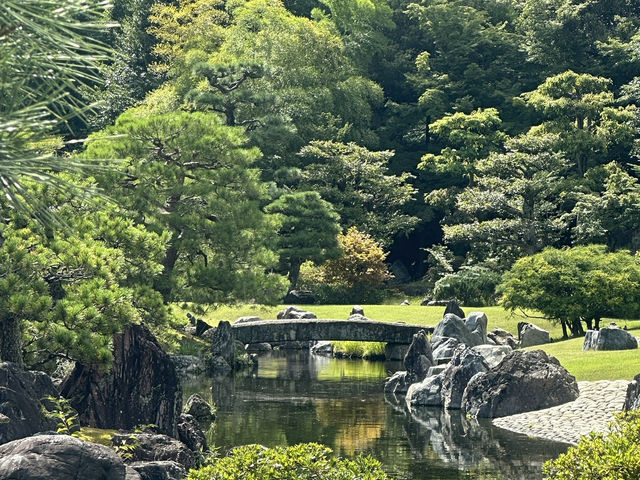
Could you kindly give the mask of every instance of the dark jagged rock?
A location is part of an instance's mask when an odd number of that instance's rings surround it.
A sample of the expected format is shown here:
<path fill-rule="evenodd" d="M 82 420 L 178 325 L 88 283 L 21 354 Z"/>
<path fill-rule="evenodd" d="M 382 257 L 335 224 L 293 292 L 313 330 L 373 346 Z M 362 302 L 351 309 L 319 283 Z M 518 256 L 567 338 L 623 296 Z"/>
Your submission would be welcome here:
<path fill-rule="evenodd" d="M 444 373 L 441 374 L 429 376 L 421 382 L 415 383 L 408 388 L 406 396 L 406 403 L 410 406 L 444 406 L 444 399 L 442 395 L 442 386 L 444 378 Z"/>
<path fill-rule="evenodd" d="M 38 435 L 6 443 L 0 447 L 0 478 L 8 480 L 75 480 L 79 479 L 102 480 L 127 480 L 125 465 L 121 458 L 112 450 L 105 446 L 85 441 L 66 435 Z"/>
<path fill-rule="evenodd" d="M 470 381 L 465 391 L 462 406 L 470 414 L 482 418 L 494 418 L 551 407 L 575 400 L 579 394 L 578 386 L 575 379 L 558 361 L 555 357 L 548 355 L 542 350 L 529 351 L 517 350 L 507 355 L 498 366 Z"/>
<path fill-rule="evenodd" d="M 625 400 L 623 408 L 624 411 L 632 410 L 636 410 L 640 409 L 640 374 L 637 374 L 628 386 Z"/>
<path fill-rule="evenodd" d="M 453 358 L 443 373 L 442 390 L 442 397 L 445 408 L 450 409 L 460 409 L 462 404 L 463 395 L 467 386 L 470 381 L 476 374 L 485 372 L 489 369 L 482 355 L 470 348 L 464 345 L 460 345 L 456 350 Z"/>
<path fill-rule="evenodd" d="M 0 364 L 0 414 L 2 418 L 0 422 L 0 444 L 29 436 L 44 430 L 55 429 L 57 422 L 43 415 L 43 397 L 48 396 L 58 397 L 59 393 L 49 376 L 42 372 L 34 372 L 22 370 L 16 363 L 4 362 Z M 51 406 L 45 401 L 46 406 Z"/>
<path fill-rule="evenodd" d="M 284 298 L 284 303 L 289 304 L 293 304 L 306 305 L 315 303 L 315 298 L 311 291 L 303 290 L 291 290 Z"/>
<path fill-rule="evenodd" d="M 487 344 L 487 332 L 488 320 L 486 314 L 483 312 L 471 312 L 468 317 L 464 319 L 465 326 L 471 333 L 476 335 L 480 338 L 481 344 Z"/>
<path fill-rule="evenodd" d="M 133 429 L 136 425 L 155 424 L 158 431 L 176 437 L 177 420 L 182 410 L 182 392 L 174 364 L 169 356 L 162 348 L 151 332 L 143 325 L 128 325 L 123 333 L 114 335 L 114 362 L 109 372 L 103 372 L 86 365 L 78 364 L 70 375 L 63 383 L 61 389 L 62 395 L 69 399 L 75 410 L 79 413 L 81 423 L 100 428 Z"/>
<path fill-rule="evenodd" d="M 213 335 L 210 353 L 207 363 L 208 370 L 213 375 L 227 375 L 233 371 L 235 360 L 235 341 L 232 332 L 230 323 L 226 321 L 220 321 Z"/>
<path fill-rule="evenodd" d="M 403 360 L 403 364 L 407 372 L 411 375 L 413 379 L 412 383 L 421 381 L 425 378 L 430 367 L 435 364 L 433 357 L 431 347 L 426 332 L 423 330 L 413 335 L 413 340 Z"/>
<path fill-rule="evenodd" d="M 461 308 L 458 301 L 456 299 L 452 299 L 447 302 L 445 310 L 443 316 L 449 314 L 453 314 L 461 318 L 465 318 L 465 314 L 464 312 Z"/>
<path fill-rule="evenodd" d="M 483 340 L 482 336 L 477 332 L 471 332 L 466 325 L 464 319 L 452 314 L 446 314 L 442 320 L 435 326 L 431 339 L 432 347 L 434 350 L 442 343 L 446 342 L 448 338 L 453 338 L 470 347 L 482 344 Z"/>
<path fill-rule="evenodd" d="M 427 297 L 423 299 L 420 304 L 422 306 L 429 306 L 430 302 L 434 301 L 432 297 Z"/>
<path fill-rule="evenodd" d="M 132 468 L 139 474 L 141 480 L 182 480 L 186 478 L 187 473 L 184 467 L 176 462 L 170 461 L 152 461 L 148 462 L 135 462 L 129 465 Z"/>
<path fill-rule="evenodd" d="M 186 402 L 184 412 L 194 417 L 197 422 L 202 426 L 209 426 L 215 419 L 215 414 L 212 406 L 197 393 L 190 396 Z"/>
<path fill-rule="evenodd" d="M 132 458 L 127 462 L 150 461 L 174 461 L 182 465 L 187 469 L 194 468 L 196 464 L 197 457 L 195 452 L 188 448 L 187 445 L 176 439 L 163 434 L 147 433 L 127 433 L 123 434 L 116 434 L 111 439 L 113 445 L 117 447 L 125 445 L 135 445 L 136 447 L 132 452 Z"/>
<path fill-rule="evenodd" d="M 202 320 L 203 319 L 197 318 L 196 323 L 195 328 L 196 326 L 195 335 L 199 337 L 200 337 L 208 330 L 212 328 L 211 326 Z"/>
<path fill-rule="evenodd" d="M 181 414 L 179 418 L 177 427 L 178 433 L 178 439 L 183 443 L 191 450 L 195 452 L 203 452 L 208 450 L 208 447 L 206 437 L 200 425 L 192 415 L 186 414 Z"/>

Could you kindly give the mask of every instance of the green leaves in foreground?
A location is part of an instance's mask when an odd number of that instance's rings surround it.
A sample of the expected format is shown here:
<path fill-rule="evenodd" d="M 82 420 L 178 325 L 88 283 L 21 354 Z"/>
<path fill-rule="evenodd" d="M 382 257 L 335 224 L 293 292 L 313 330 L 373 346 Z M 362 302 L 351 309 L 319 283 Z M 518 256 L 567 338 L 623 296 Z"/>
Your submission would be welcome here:
<path fill-rule="evenodd" d="M 214 460 L 208 465 L 198 470 L 191 470 L 187 480 L 333 480 L 388 480 L 387 476 L 383 471 L 379 462 L 369 457 L 357 456 L 353 460 L 334 457 L 330 449 L 319 444 L 308 443 L 287 447 L 277 447 L 268 449 L 259 445 L 248 445 L 235 448 L 229 456 Z"/>
<path fill-rule="evenodd" d="M 611 424 L 612 429 L 610 434 L 606 436 L 600 433 L 592 433 L 587 437 L 583 437 L 577 446 L 571 448 L 557 459 L 546 463 L 543 470 L 549 480 L 611 480 L 634 479 L 640 478 L 640 412 L 635 411 L 619 414 L 615 422 Z"/>

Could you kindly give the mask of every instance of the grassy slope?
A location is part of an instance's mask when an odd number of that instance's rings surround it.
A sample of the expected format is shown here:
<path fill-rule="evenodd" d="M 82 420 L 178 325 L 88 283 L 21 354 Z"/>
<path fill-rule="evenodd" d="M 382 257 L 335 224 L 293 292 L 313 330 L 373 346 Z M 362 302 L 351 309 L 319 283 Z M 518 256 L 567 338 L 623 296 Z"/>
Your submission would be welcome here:
<path fill-rule="evenodd" d="M 522 315 L 511 314 L 500 307 L 464 307 L 465 314 L 474 311 L 485 311 L 489 321 L 488 330 L 500 327 L 516 335 L 518 321 L 529 321 L 549 331 L 554 342 L 544 346 L 533 348 L 541 348 L 553 355 L 579 380 L 630 379 L 640 372 L 640 350 L 609 352 L 585 352 L 581 351 L 583 338 L 560 341 L 562 333 L 561 328 L 543 319 L 528 319 Z M 402 306 L 396 305 L 363 305 L 367 317 L 379 321 L 399 321 L 417 325 L 434 326 L 442 317 L 445 307 L 424 307 L 417 305 Z M 233 307 L 227 306 L 208 309 L 201 317 L 210 324 L 215 325 L 220 321 L 225 320 L 233 322 L 240 316 L 257 316 L 264 319 L 276 319 L 277 312 L 282 310 L 282 306 L 270 307 L 250 305 Z M 315 305 L 302 308 L 310 309 L 320 318 L 347 319 L 352 306 L 338 305 Z M 640 336 L 640 320 L 615 320 L 621 326 L 626 325 L 635 336 Z M 175 306 L 174 313 L 186 319 L 185 310 Z"/>

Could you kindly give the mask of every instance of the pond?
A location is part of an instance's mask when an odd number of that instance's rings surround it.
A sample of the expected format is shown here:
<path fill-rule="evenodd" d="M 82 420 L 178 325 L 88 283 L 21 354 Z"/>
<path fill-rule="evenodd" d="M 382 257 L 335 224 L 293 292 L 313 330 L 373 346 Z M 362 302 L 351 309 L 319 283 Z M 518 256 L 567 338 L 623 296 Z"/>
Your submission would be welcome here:
<path fill-rule="evenodd" d="M 217 406 L 217 420 L 210 433 L 210 441 L 224 452 L 236 445 L 258 443 L 268 447 L 292 445 L 303 442 L 317 442 L 329 446 L 338 455 L 369 454 L 381 461 L 388 474 L 398 480 L 457 479 L 479 479 L 530 480 L 542 478 L 541 470 L 543 462 L 566 451 L 567 445 L 527 437 L 493 427 L 490 421 L 469 419 L 459 412 L 428 408 L 408 412 L 402 403 L 396 404 L 383 396 L 384 378 L 399 368 L 399 364 L 319 357 L 304 351 L 284 351 L 272 352 L 259 356 L 259 369 L 250 376 L 238 376 L 232 381 L 222 382 L 200 379 L 185 386 L 185 396 L 198 392 Z"/>

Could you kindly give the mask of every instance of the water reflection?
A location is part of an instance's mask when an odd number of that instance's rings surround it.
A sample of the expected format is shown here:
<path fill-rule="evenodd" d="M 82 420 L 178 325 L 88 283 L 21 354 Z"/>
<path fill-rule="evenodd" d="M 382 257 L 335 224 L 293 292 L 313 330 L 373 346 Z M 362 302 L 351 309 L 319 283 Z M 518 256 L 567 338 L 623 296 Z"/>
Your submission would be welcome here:
<path fill-rule="evenodd" d="M 328 445 L 339 455 L 370 454 L 382 461 L 388 473 L 398 480 L 455 479 L 541 479 L 541 463 L 566 450 L 565 445 L 532 439 L 495 428 L 488 422 L 468 419 L 459 413 L 435 409 L 406 410 L 403 402 L 385 401 L 383 390 L 384 377 L 397 366 L 359 360 L 332 359 L 290 351 L 270 353 L 260 358 L 260 366 L 254 374 L 225 382 L 207 380 L 185 385 L 185 396 L 197 391 L 215 402 L 218 416 L 210 441 L 224 450 L 240 444 L 259 443 L 267 446 L 288 445 L 313 441 Z"/>

